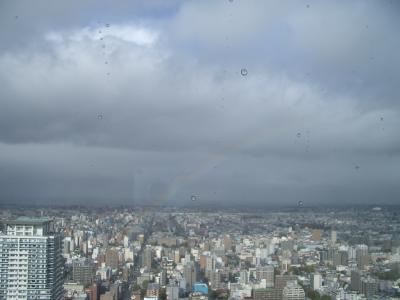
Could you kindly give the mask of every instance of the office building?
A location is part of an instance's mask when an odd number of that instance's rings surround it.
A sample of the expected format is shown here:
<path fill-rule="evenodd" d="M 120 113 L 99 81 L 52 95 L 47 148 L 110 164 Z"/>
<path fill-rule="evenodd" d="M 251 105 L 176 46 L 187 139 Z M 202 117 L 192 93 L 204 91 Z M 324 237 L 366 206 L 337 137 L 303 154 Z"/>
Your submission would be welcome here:
<path fill-rule="evenodd" d="M 152 250 L 150 246 L 147 246 L 144 250 L 142 256 L 142 267 L 146 267 L 150 270 L 151 269 L 153 253 L 152 254 Z"/>
<path fill-rule="evenodd" d="M 184 267 L 184 278 L 186 281 L 187 286 L 187 290 L 192 290 L 192 288 L 194 284 L 197 280 L 197 272 L 195 264 L 192 262 L 188 262 Z"/>
<path fill-rule="evenodd" d="M 78 259 L 74 259 L 72 265 L 72 278 L 74 282 L 79 283 L 85 285 L 92 283 L 95 277 L 95 274 L 96 270 L 95 265 L 92 260 L 84 258 L 80 258 Z"/>
<path fill-rule="evenodd" d="M 282 291 L 281 289 L 269 288 L 265 288 L 261 289 L 255 289 L 253 292 L 253 299 L 256 300 L 281 300 L 282 298 Z"/>
<path fill-rule="evenodd" d="M 285 300 L 304 300 L 305 298 L 305 293 L 303 289 L 300 285 L 298 285 L 296 281 L 289 281 L 286 286 L 283 290 L 282 295 L 282 299 Z"/>
<path fill-rule="evenodd" d="M 311 275 L 311 287 L 315 290 L 317 290 L 321 288 L 322 284 L 322 278 L 321 274 L 317 273 L 315 273 Z"/>
<path fill-rule="evenodd" d="M 258 280 L 261 280 L 265 279 L 266 281 L 266 287 L 269 288 L 274 287 L 274 267 L 270 265 L 267 266 L 257 267 L 256 272 L 256 276 Z"/>

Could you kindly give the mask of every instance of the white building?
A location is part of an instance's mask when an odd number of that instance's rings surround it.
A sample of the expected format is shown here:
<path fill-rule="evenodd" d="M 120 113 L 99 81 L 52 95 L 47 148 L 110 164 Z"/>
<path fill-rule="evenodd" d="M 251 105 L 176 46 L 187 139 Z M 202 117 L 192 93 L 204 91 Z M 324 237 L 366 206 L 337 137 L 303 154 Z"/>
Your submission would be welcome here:
<path fill-rule="evenodd" d="M 304 300 L 305 298 L 305 293 L 303 289 L 300 285 L 298 285 L 296 281 L 289 281 L 286 286 L 283 290 L 282 297 L 283 300 Z"/>
<path fill-rule="evenodd" d="M 315 290 L 319 290 L 321 288 L 322 284 L 322 278 L 321 274 L 317 273 L 313 274 L 312 273 L 311 280 L 312 288 Z"/>
<path fill-rule="evenodd" d="M 53 221 L 45 218 L 25 218 L 21 217 L 15 220 L 8 221 L 4 223 L 4 231 L 0 235 L 0 299 L 26 299 L 57 300 L 63 299 L 63 271 L 62 248 L 62 240 L 60 234 L 55 232 Z"/>

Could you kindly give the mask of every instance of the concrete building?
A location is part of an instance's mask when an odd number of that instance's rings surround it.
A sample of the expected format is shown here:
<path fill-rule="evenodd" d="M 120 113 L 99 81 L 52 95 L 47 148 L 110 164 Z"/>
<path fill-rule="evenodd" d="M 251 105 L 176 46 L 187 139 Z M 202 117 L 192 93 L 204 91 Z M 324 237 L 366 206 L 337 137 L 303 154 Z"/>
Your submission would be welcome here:
<path fill-rule="evenodd" d="M 314 290 L 317 290 L 321 288 L 322 284 L 322 278 L 321 274 L 317 273 L 315 273 L 311 275 L 311 285 Z"/>
<path fill-rule="evenodd" d="M 119 257 L 117 249 L 114 248 L 110 248 L 106 250 L 105 260 L 105 264 L 106 266 L 111 268 L 112 269 L 117 269 L 119 264 Z"/>
<path fill-rule="evenodd" d="M 297 276 L 295 275 L 277 275 L 275 278 L 275 288 L 282 289 L 287 286 L 287 282 L 292 281 L 297 281 Z"/>
<path fill-rule="evenodd" d="M 177 286 L 172 285 L 168 285 L 166 288 L 166 290 L 167 300 L 178 300 L 179 298 L 179 287 Z"/>
<path fill-rule="evenodd" d="M 190 262 L 186 264 L 184 268 L 184 279 L 186 280 L 187 288 L 188 291 L 192 290 L 192 288 L 194 284 L 197 280 L 197 272 L 195 264 L 192 262 Z"/>
<path fill-rule="evenodd" d="M 146 267 L 150 270 L 151 269 L 153 254 L 152 250 L 150 246 L 147 246 L 144 250 L 142 256 L 142 260 L 141 265 L 142 267 Z"/>
<path fill-rule="evenodd" d="M 320 241 L 322 237 L 322 231 L 319 229 L 314 229 L 312 232 L 312 239 L 315 241 Z"/>
<path fill-rule="evenodd" d="M 305 298 L 305 293 L 303 289 L 300 285 L 298 285 L 296 281 L 289 281 L 286 286 L 283 290 L 282 295 L 282 300 L 304 300 Z"/>
<path fill-rule="evenodd" d="M 79 283 L 85 285 L 92 283 L 95 277 L 96 269 L 95 264 L 91 260 L 84 258 L 80 258 L 78 259 L 74 259 L 72 265 L 72 280 L 77 283 Z"/>
<path fill-rule="evenodd" d="M 55 231 L 53 221 L 45 218 L 27 218 L 22 217 L 5 222 L 4 231 L 0 236 L 0 255 L 2 262 L 0 265 L 0 299 L 41 299 L 58 300 L 63 299 L 63 276 L 62 239 L 60 234 Z"/>
<path fill-rule="evenodd" d="M 261 280 L 265 279 L 266 281 L 266 287 L 269 288 L 274 287 L 274 267 L 270 265 L 267 266 L 257 267 L 256 272 L 256 276 L 258 280 Z"/>
<path fill-rule="evenodd" d="M 281 300 L 282 298 L 282 290 L 280 289 L 270 288 L 267 288 L 263 289 L 255 289 L 253 292 L 253 299 L 256 300 Z"/>

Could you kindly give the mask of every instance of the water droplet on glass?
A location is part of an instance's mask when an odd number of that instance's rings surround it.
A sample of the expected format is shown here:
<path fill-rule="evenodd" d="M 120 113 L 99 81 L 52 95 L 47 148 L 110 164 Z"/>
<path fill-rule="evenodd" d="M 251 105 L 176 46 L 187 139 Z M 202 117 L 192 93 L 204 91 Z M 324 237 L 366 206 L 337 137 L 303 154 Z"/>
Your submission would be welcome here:
<path fill-rule="evenodd" d="M 103 62 L 106 64 L 108 64 L 108 61 Z"/>
<path fill-rule="evenodd" d="M 197 200 L 197 196 L 193 195 L 191 197 L 191 201 L 196 201 Z"/>
<path fill-rule="evenodd" d="M 303 206 L 303 201 L 298 201 L 298 206 L 301 207 Z"/>
<path fill-rule="evenodd" d="M 356 165 L 355 168 L 357 170 L 359 170 L 360 166 Z"/>
<path fill-rule="evenodd" d="M 301 137 L 301 133 L 299 132 L 296 134 L 297 138 L 300 138 Z"/>
<path fill-rule="evenodd" d="M 307 4 L 306 7 L 309 8 L 310 6 L 311 5 Z"/>
<path fill-rule="evenodd" d="M 110 24 L 107 23 L 105 26 L 108 28 L 109 26 L 110 28 Z"/>
<path fill-rule="evenodd" d="M 383 121 L 385 119 L 382 117 L 380 117 L 380 121 Z"/>
<path fill-rule="evenodd" d="M 102 120 L 103 119 L 103 115 L 102 114 L 98 114 L 97 118 L 98 120 Z"/>
<path fill-rule="evenodd" d="M 248 73 L 247 69 L 246 68 L 242 68 L 241 71 L 240 70 L 242 76 L 246 76 Z"/>

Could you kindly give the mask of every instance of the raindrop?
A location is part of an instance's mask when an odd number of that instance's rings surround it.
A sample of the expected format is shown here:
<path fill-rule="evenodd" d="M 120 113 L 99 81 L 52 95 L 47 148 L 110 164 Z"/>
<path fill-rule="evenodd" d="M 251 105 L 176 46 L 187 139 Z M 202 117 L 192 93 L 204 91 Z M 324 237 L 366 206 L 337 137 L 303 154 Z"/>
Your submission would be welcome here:
<path fill-rule="evenodd" d="M 103 119 L 103 115 L 102 114 L 98 114 L 97 117 L 98 120 L 102 120 Z"/>
<path fill-rule="evenodd" d="M 296 134 L 297 138 L 300 138 L 301 137 L 301 133 L 299 132 Z"/>
<path fill-rule="evenodd" d="M 361 169 L 360 168 L 360 166 L 356 165 L 355 168 L 357 170 Z"/>
<path fill-rule="evenodd" d="M 380 121 L 383 121 L 385 119 L 382 117 L 380 117 Z"/>
<path fill-rule="evenodd" d="M 303 201 L 298 201 L 298 207 L 302 207 L 303 205 Z"/>
<path fill-rule="evenodd" d="M 193 195 L 191 197 L 191 201 L 196 201 L 197 200 L 197 196 Z"/>
<path fill-rule="evenodd" d="M 309 8 L 310 6 L 311 5 L 307 4 L 306 7 Z"/>
<path fill-rule="evenodd" d="M 247 76 L 248 72 L 246 68 L 242 68 L 241 71 L 241 75 L 243 76 Z"/>

